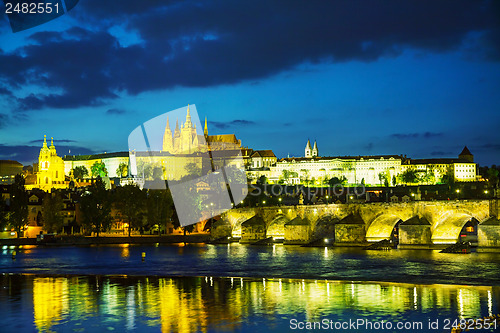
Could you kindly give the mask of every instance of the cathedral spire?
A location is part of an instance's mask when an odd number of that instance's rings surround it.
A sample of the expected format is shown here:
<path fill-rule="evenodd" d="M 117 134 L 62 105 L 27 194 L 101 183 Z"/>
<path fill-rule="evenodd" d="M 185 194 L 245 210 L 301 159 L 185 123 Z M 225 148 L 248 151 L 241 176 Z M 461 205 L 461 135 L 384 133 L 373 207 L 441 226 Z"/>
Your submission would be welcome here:
<path fill-rule="evenodd" d="M 312 157 L 312 151 L 311 147 L 310 140 L 308 139 L 305 150 L 305 157 Z"/>
<path fill-rule="evenodd" d="M 170 127 L 169 121 L 169 117 L 167 115 L 167 120 L 164 134 L 163 139 L 163 143 L 162 150 L 168 152 L 172 152 L 173 148 L 173 140 L 172 133 Z"/>
<path fill-rule="evenodd" d="M 318 149 L 317 144 L 315 139 L 314 144 L 312 151 L 312 155 L 313 157 L 317 157 L 318 155 Z"/>
<path fill-rule="evenodd" d="M 44 135 L 44 137 L 43 148 L 47 148 L 46 135 Z"/>
<path fill-rule="evenodd" d="M 190 112 L 189 105 L 188 103 L 187 112 L 186 121 L 183 126 L 184 127 L 188 128 L 192 128 L 191 117 Z"/>
<path fill-rule="evenodd" d="M 208 132 L 207 121 L 207 117 L 205 117 L 204 133 L 205 136 L 208 136 Z"/>

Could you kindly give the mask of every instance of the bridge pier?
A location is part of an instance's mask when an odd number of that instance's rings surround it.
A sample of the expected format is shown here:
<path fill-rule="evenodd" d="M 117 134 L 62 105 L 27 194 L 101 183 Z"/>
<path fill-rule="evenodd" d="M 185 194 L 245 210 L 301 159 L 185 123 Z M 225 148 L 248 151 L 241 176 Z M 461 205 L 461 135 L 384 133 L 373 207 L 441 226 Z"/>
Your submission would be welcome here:
<path fill-rule="evenodd" d="M 212 238 L 216 239 L 224 237 L 241 238 L 242 242 L 251 242 L 268 237 L 284 238 L 284 243 L 305 243 L 321 238 L 334 239 L 337 246 L 364 246 L 368 243 L 386 239 L 398 240 L 401 248 L 433 248 L 455 243 L 459 240 L 461 233 L 465 233 L 466 224 L 472 221 L 480 226 L 470 225 L 467 229 L 479 230 L 479 247 L 493 249 L 500 246 L 500 233 L 496 224 L 480 224 L 490 217 L 498 216 L 499 200 L 422 201 L 405 203 L 370 203 L 284 206 L 233 209 L 222 214 L 221 220 L 215 223 L 212 229 Z M 298 220 L 288 226 L 288 233 L 286 225 L 297 217 L 301 220 L 300 227 L 308 232 L 299 232 L 301 236 L 294 235 L 300 228 L 294 225 Z M 253 219 L 258 216 L 259 225 L 248 228 L 244 227 L 246 221 Z"/>
<path fill-rule="evenodd" d="M 495 217 L 491 217 L 479 225 L 478 226 L 478 252 L 500 252 L 500 220 Z"/>
<path fill-rule="evenodd" d="M 398 248 L 405 249 L 427 249 L 432 247 L 431 234 L 431 225 L 427 219 L 415 216 L 410 219 L 401 223 L 399 226 L 399 243 Z"/>

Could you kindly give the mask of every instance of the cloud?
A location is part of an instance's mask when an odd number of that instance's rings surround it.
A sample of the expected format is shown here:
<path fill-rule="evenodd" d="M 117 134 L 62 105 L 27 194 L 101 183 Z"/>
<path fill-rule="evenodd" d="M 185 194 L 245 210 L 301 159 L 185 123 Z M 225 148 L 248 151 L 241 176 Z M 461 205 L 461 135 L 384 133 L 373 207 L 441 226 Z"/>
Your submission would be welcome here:
<path fill-rule="evenodd" d="M 12 92 L 6 88 L 5 87 L 1 87 L 0 85 L 0 95 L 8 96 L 12 96 Z"/>
<path fill-rule="evenodd" d="M 430 153 L 432 157 L 433 156 L 451 156 L 452 154 L 451 152 L 435 151 L 434 151 Z"/>
<path fill-rule="evenodd" d="M 111 115 L 122 115 L 126 113 L 127 113 L 127 111 L 123 109 L 111 108 L 113 109 L 108 109 L 106 112 L 106 114 Z"/>
<path fill-rule="evenodd" d="M 67 139 L 54 139 L 53 141 L 56 143 L 69 143 L 76 142 L 75 140 Z M 41 144 L 43 141 L 43 139 L 38 139 L 34 140 L 28 142 L 31 144 Z M 49 141 L 49 138 L 46 139 Z"/>
<path fill-rule="evenodd" d="M 9 121 L 9 116 L 5 114 L 0 113 L 0 129 L 6 127 Z"/>
<path fill-rule="evenodd" d="M 400 140 L 413 139 L 420 138 L 429 139 L 443 136 L 443 133 L 425 132 L 421 133 L 410 133 L 404 134 L 398 133 L 390 135 L 391 138 L 400 139 Z"/>
<path fill-rule="evenodd" d="M 219 129 L 226 129 L 230 127 L 237 126 L 246 126 L 253 125 L 257 124 L 253 121 L 237 119 L 238 120 L 234 120 L 227 122 L 226 122 L 209 121 L 209 124 Z"/>
<path fill-rule="evenodd" d="M 486 150 L 490 151 L 493 150 L 500 151 L 500 144 L 488 143 L 487 144 L 483 144 L 478 146 L 479 149 L 482 150 Z"/>
<path fill-rule="evenodd" d="M 92 31 L 77 26 L 62 32 L 37 32 L 28 37 L 33 43 L 7 53 L 0 53 L 0 62 L 5 65 L 0 74 L 0 86 L 10 91 L 34 84 L 58 92 L 42 93 L 36 91 L 26 96 L 18 96 L 16 106 L 21 112 L 49 107 L 60 108 L 101 105 L 108 100 L 118 98 L 121 92 L 135 95 L 143 92 L 178 87 L 203 87 L 262 79 L 293 68 L 303 63 L 342 62 L 354 60 L 368 62 L 384 57 L 399 56 L 407 47 L 430 52 L 446 52 L 460 49 L 471 32 L 481 32 L 476 41 L 467 45 L 469 52 L 482 59 L 485 51 L 489 60 L 500 61 L 500 24 L 496 15 L 500 6 L 497 1 L 453 1 L 453 7 L 448 1 L 421 0 L 365 1 L 362 5 L 355 1 L 278 1 L 270 3 L 266 1 L 239 2 L 186 0 L 161 2 L 120 1 L 120 6 L 98 0 L 89 0 L 79 3 L 78 11 L 71 11 L 81 26 L 93 26 Z M 112 35 L 107 29 L 113 26 L 123 26 L 124 36 Z M 138 43 L 128 44 L 131 35 L 137 35 Z"/>
<path fill-rule="evenodd" d="M 34 146 L 32 145 L 10 145 L 0 144 L 0 159 L 5 159 L 14 160 L 26 165 L 37 161 L 41 146 L 41 141 L 39 145 Z M 72 154 L 91 154 L 95 152 L 87 148 L 78 146 L 64 145 L 57 145 L 56 149 L 59 156 L 64 156 L 70 149 Z"/>

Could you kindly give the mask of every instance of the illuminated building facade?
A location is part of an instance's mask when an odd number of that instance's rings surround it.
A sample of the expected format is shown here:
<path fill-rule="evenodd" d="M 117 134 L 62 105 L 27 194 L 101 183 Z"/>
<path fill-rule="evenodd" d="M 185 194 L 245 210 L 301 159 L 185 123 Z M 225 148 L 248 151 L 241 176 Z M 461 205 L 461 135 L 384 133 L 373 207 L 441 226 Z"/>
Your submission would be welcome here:
<path fill-rule="evenodd" d="M 122 178 L 118 171 L 119 165 L 124 163 L 127 167 L 129 180 L 138 178 L 147 179 L 155 179 L 159 178 L 171 180 L 178 180 L 187 174 L 189 168 L 205 171 L 212 168 L 212 164 L 216 169 L 224 165 L 233 165 L 237 167 L 245 167 L 242 162 L 246 159 L 235 159 L 242 154 L 241 142 L 234 134 L 208 135 L 207 121 L 205 118 L 205 126 L 203 135 L 197 133 L 196 125 L 191 120 L 190 112 L 188 107 L 185 121 L 179 125 L 178 118 L 176 122 L 176 126 L 173 132 L 170 127 L 170 122 L 168 117 L 164 132 L 161 151 L 144 152 L 140 151 L 119 152 L 89 155 L 70 155 L 64 156 L 64 172 L 68 176 L 74 168 L 84 166 L 87 170 L 91 178 L 91 168 L 96 162 L 104 164 L 109 178 Z"/>
<path fill-rule="evenodd" d="M 43 144 L 39 154 L 38 165 L 38 169 L 36 172 L 36 183 L 31 185 L 27 185 L 27 189 L 38 188 L 48 192 L 50 192 L 52 188 L 56 189 L 67 188 L 69 182 L 66 181 L 65 174 L 64 162 L 62 158 L 58 156 L 52 138 L 50 147 L 47 147 L 46 135 L 44 138 Z"/>
<path fill-rule="evenodd" d="M 281 159 L 267 170 L 255 170 L 249 171 L 249 178 L 255 181 L 264 175 L 270 183 L 303 184 L 326 185 L 331 178 L 336 177 L 340 179 L 345 178 L 347 184 L 385 185 L 386 182 L 391 185 L 402 183 L 399 176 L 408 170 L 414 170 L 426 184 L 437 184 L 445 174 L 451 175 L 455 181 L 464 181 L 468 182 L 477 180 L 477 166 L 472 155 L 466 146 L 458 158 L 438 159 L 412 159 L 396 155 L 368 156 L 345 156 L 333 157 L 319 156 L 318 147 L 315 141 L 313 149 L 308 139 L 305 149 L 305 157 L 289 157 Z"/>

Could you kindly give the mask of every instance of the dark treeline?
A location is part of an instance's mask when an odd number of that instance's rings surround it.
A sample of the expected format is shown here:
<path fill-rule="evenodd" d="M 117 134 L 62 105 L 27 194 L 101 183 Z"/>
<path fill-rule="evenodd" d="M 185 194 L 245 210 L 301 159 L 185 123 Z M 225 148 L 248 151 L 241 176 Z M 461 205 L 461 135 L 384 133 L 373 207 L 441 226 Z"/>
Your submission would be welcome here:
<path fill-rule="evenodd" d="M 43 197 L 41 211 L 41 216 L 37 216 L 37 224 L 42 225 L 46 232 L 60 233 L 64 227 L 64 207 L 70 205 L 77 211 L 72 225 L 83 234 L 89 235 L 93 233 L 98 237 L 100 233 L 110 230 L 114 221 L 118 220 L 125 224 L 129 237 L 133 229 L 142 232 L 166 233 L 169 224 L 174 228 L 179 228 L 180 225 L 169 189 L 155 190 L 141 189 L 135 185 L 127 185 L 107 190 L 101 178 L 97 177 L 89 187 L 72 190 L 54 190 L 50 193 L 42 192 Z M 8 228 L 17 232 L 18 237 L 22 234 L 22 230 L 28 225 L 28 212 L 29 198 L 33 191 L 27 191 L 24 186 L 24 179 L 23 175 L 17 175 L 11 187 L 7 201 L 0 197 L 0 227 L 4 230 Z M 184 228 L 188 233 L 193 230 L 194 224 Z"/>

